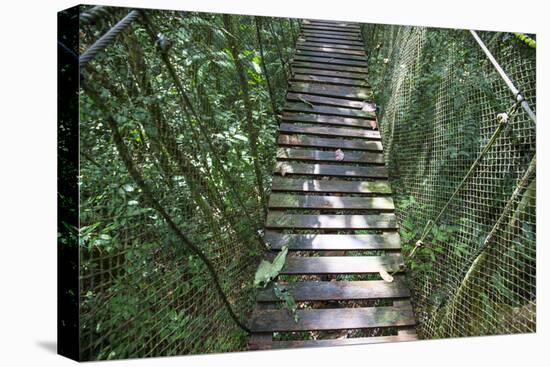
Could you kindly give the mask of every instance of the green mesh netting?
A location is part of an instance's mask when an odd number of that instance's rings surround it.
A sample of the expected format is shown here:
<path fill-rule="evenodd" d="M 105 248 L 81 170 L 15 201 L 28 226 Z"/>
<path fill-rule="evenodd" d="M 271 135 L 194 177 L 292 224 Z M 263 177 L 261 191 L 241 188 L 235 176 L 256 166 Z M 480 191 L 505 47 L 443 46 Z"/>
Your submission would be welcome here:
<path fill-rule="evenodd" d="M 369 25 L 362 28 L 369 55 L 369 75 L 380 111 L 379 122 L 392 184 L 395 194 L 405 253 L 411 252 L 427 223 L 436 217 L 498 126 L 497 115 L 507 111 L 515 103 L 513 96 L 468 31 L 401 26 Z M 429 233 L 427 240 L 414 257 L 407 259 L 420 335 L 425 338 L 535 332 L 536 300 L 535 256 L 536 252 L 535 187 L 535 124 L 520 107 L 495 143 Z M 535 51 L 509 33 L 482 32 L 480 36 L 532 107 L 536 111 L 536 88 Z"/>
<path fill-rule="evenodd" d="M 82 71 L 80 138 L 80 286 L 81 312 L 80 316 L 81 356 L 83 360 L 130 358 L 242 350 L 245 346 L 245 334 L 232 320 L 213 284 L 205 264 L 183 244 L 157 212 L 150 207 L 122 161 L 106 120 L 113 118 L 136 169 L 150 187 L 153 194 L 183 233 L 209 258 L 222 282 L 222 287 L 239 318 L 245 322 L 254 300 L 252 281 L 262 248 L 256 232 L 262 227 L 263 209 L 259 198 L 253 160 L 257 159 L 264 187 L 268 186 L 274 157 L 276 122 L 273 108 L 280 108 L 286 87 L 287 66 L 299 25 L 296 20 L 231 16 L 228 21 L 222 15 L 165 11 L 147 11 L 150 22 L 173 45 L 167 54 L 189 101 L 183 101 L 160 53 L 158 43 L 150 38 L 143 21 L 136 21 Z M 81 25 L 80 40 L 83 51 L 129 11 L 123 8 L 105 8 L 98 20 Z M 244 69 L 252 112 L 245 104 L 230 46 L 232 39 L 236 40 L 240 62 Z M 257 158 L 250 154 L 251 130 L 248 121 L 255 125 Z"/>

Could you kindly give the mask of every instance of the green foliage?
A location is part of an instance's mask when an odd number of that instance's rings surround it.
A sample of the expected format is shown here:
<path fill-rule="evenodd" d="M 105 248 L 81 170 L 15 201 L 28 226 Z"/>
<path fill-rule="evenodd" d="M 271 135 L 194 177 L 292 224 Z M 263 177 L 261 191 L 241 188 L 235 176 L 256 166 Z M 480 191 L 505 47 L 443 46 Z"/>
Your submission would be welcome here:
<path fill-rule="evenodd" d="M 265 288 L 269 283 L 269 282 L 277 277 L 284 266 L 288 250 L 288 246 L 284 246 L 272 262 L 262 260 L 255 274 L 254 279 L 254 287 L 260 287 Z"/>
<path fill-rule="evenodd" d="M 295 322 L 299 322 L 299 317 L 297 313 L 297 305 L 295 300 L 286 287 L 277 283 L 274 283 L 273 288 L 276 297 L 280 300 L 284 302 L 284 307 L 290 312 L 293 317 Z"/>
<path fill-rule="evenodd" d="M 221 14 L 147 11 L 155 34 L 161 33 L 174 44 L 167 55 L 185 96 L 181 93 L 143 23 L 135 22 L 83 70 L 80 97 L 80 229 L 61 227 L 59 239 L 68 243 L 68 233 L 78 237 L 80 248 L 82 338 L 82 359 L 98 359 L 229 351 L 243 348 L 245 336 L 232 322 L 215 290 L 202 260 L 181 243 L 157 212 L 152 209 L 130 176 L 113 143 L 113 136 L 106 119 L 113 118 L 136 169 L 150 187 L 153 194 L 179 228 L 212 261 L 224 289 L 240 317 L 244 318 L 254 302 L 252 279 L 261 251 L 257 233 L 264 210 L 257 202 L 259 191 L 253 165 L 258 163 L 261 183 L 267 183 L 273 165 L 277 121 L 272 108 L 282 106 L 286 84 L 278 48 L 288 57 L 293 45 L 291 37 L 281 37 L 290 31 L 290 20 L 283 20 L 273 27 L 274 20 L 263 17 L 260 30 L 265 51 L 261 57 L 254 17 L 230 16 L 235 28 L 232 33 L 225 29 Z M 84 50 L 127 13 L 123 8 L 107 8 L 107 16 L 96 24 L 83 24 L 79 34 Z M 248 107 L 243 101 L 236 67 L 230 49 L 230 40 L 235 40 L 250 96 Z M 252 131 L 245 121 L 249 114 L 257 131 Z M 267 77 L 274 94 L 268 92 Z"/>

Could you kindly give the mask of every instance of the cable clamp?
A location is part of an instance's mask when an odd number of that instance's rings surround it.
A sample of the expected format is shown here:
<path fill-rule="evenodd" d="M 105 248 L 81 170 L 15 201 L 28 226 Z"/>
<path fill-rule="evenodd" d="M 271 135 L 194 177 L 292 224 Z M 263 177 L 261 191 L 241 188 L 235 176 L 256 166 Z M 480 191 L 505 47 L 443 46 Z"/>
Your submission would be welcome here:
<path fill-rule="evenodd" d="M 509 117 L 508 113 L 499 113 L 497 116 L 497 120 L 499 123 L 500 124 L 506 124 L 508 122 L 509 118 Z"/>

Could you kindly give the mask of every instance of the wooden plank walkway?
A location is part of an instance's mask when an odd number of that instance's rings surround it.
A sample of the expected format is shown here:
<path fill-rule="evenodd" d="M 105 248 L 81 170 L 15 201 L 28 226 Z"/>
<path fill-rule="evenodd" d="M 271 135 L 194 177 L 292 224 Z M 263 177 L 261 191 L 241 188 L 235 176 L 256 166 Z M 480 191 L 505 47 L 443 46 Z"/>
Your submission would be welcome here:
<path fill-rule="evenodd" d="M 297 347 L 318 347 L 416 340 L 415 318 L 410 301 L 410 293 L 405 273 L 397 221 L 375 113 L 366 103 L 373 97 L 367 80 L 368 72 L 365 52 L 359 25 L 347 22 L 304 20 L 291 68 L 292 72 L 279 130 L 278 145 L 264 238 L 274 254 L 285 246 L 289 249 L 286 262 L 276 282 L 285 287 L 298 304 L 297 317 L 282 307 L 271 284 L 257 293 L 257 304 L 249 322 L 252 332 L 249 342 L 250 349 L 267 349 Z M 381 278 L 380 271 L 393 274 L 393 281 L 389 282 Z"/>

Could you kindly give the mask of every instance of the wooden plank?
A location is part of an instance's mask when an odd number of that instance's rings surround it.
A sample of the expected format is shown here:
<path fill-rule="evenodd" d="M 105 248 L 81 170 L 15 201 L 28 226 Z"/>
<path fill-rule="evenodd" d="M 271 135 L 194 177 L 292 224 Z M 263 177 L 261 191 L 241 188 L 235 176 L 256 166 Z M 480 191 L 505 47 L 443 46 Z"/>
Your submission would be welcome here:
<path fill-rule="evenodd" d="M 334 85 L 339 85 L 357 87 L 366 87 L 370 85 L 365 81 L 354 79 L 346 79 L 324 76 L 310 75 L 298 74 L 294 74 L 292 78 L 293 81 L 322 83 Z"/>
<path fill-rule="evenodd" d="M 301 31 L 300 35 L 308 37 L 308 35 L 313 36 L 329 38 L 337 40 L 351 40 L 361 42 L 363 37 L 358 33 L 352 33 L 336 31 L 305 28 L 304 27 Z"/>
<path fill-rule="evenodd" d="M 351 45 L 343 44 L 336 42 L 326 42 L 314 40 L 307 40 L 304 38 L 298 38 L 296 43 L 297 47 L 309 46 L 314 47 L 328 47 L 337 49 L 341 50 L 364 51 L 364 46 L 360 45 Z"/>
<path fill-rule="evenodd" d="M 297 331 L 320 330 L 333 330 L 367 328 L 384 327 L 394 327 L 412 325 L 416 324 L 412 308 L 380 307 L 369 307 L 367 308 L 316 309 L 305 309 L 297 311 L 298 318 L 298 322 L 295 321 L 293 315 L 286 310 L 267 310 L 255 312 L 250 321 L 250 327 L 253 332 L 274 332 Z"/>
<path fill-rule="evenodd" d="M 275 172 L 279 173 L 284 172 L 284 175 L 302 175 L 321 176 L 344 177 L 373 178 L 388 178 L 388 173 L 386 166 L 363 166 L 359 167 L 344 165 L 318 164 L 295 163 L 287 162 L 278 162 L 275 168 Z"/>
<path fill-rule="evenodd" d="M 360 163 L 383 164 L 385 163 L 383 153 L 363 152 L 345 152 L 342 159 L 338 158 L 335 151 L 324 151 L 304 149 L 286 148 L 279 148 L 276 155 L 277 159 L 282 160 L 314 161 L 317 162 L 341 162 Z"/>
<path fill-rule="evenodd" d="M 270 331 L 266 333 L 252 333 L 248 339 L 248 349 L 253 350 L 269 349 L 271 347 L 273 340 L 273 335 Z M 256 310 L 276 309 L 276 303 L 270 302 L 262 302 L 256 304 Z"/>
<path fill-rule="evenodd" d="M 398 298 L 410 297 L 410 292 L 407 284 L 403 276 L 395 276 L 394 281 L 390 283 L 382 280 L 378 281 L 304 281 L 292 283 L 278 283 L 279 286 L 284 286 L 296 301 L 327 301 L 360 300 Z M 273 285 L 265 289 L 260 290 L 257 294 L 257 302 L 280 302 L 280 299 L 274 294 Z"/>
<path fill-rule="evenodd" d="M 302 74 L 309 75 L 324 76 L 333 77 L 345 79 L 351 79 L 361 81 L 366 81 L 365 74 L 339 71 L 318 69 L 308 68 L 303 68 L 292 66 L 292 70 L 293 74 Z"/>
<path fill-rule="evenodd" d="M 321 70 L 325 70 L 341 72 L 345 72 L 362 73 L 366 76 L 367 72 L 367 68 L 363 68 L 348 66 L 331 64 L 323 63 L 316 63 L 306 62 L 294 61 L 292 64 L 293 67 L 309 68 Z"/>
<path fill-rule="evenodd" d="M 418 336 L 414 335 L 396 335 L 372 337 L 345 338 L 343 339 L 328 339 L 306 340 L 273 341 L 270 348 L 271 349 L 307 348 L 314 347 L 326 347 L 345 346 L 354 345 L 371 344 L 384 343 L 405 342 L 418 340 Z"/>
<path fill-rule="evenodd" d="M 300 49 L 296 49 L 295 55 L 299 55 L 317 57 L 322 57 L 334 59 L 350 60 L 354 60 L 363 62 L 367 62 L 364 56 L 360 56 L 348 54 L 337 53 L 325 51 L 307 50 Z"/>
<path fill-rule="evenodd" d="M 336 97 L 352 99 L 363 101 L 368 100 L 373 96 L 370 90 L 365 88 L 338 86 L 322 85 L 308 83 L 290 82 L 289 91 L 293 92 L 313 94 L 331 97 Z"/>
<path fill-rule="evenodd" d="M 304 100 L 313 104 L 317 104 L 348 108 L 357 109 L 361 109 L 366 104 L 362 101 L 350 100 L 347 99 L 337 98 L 301 93 L 288 92 L 286 96 L 286 100 L 293 101 L 302 102 Z"/>
<path fill-rule="evenodd" d="M 325 25 L 334 27 L 338 27 L 356 29 L 360 29 L 360 25 L 356 23 L 352 23 L 344 21 L 340 21 L 320 20 L 315 20 L 312 19 L 308 20 L 302 20 L 303 24 L 308 25 Z"/>
<path fill-rule="evenodd" d="M 314 25 L 304 24 L 301 28 L 302 30 L 315 31 L 324 31 L 332 33 L 343 34 L 350 34 L 354 36 L 361 37 L 361 33 L 359 29 L 355 28 L 355 29 L 347 27 L 335 27 L 328 25 L 320 25 L 316 24 Z"/>
<path fill-rule="evenodd" d="M 331 274 L 373 274 L 378 273 L 383 270 L 389 272 L 397 272 L 402 270 L 404 264 L 402 254 L 392 254 L 383 256 L 328 256 L 314 257 L 292 256 L 287 257 L 280 274 L 286 275 Z"/>
<path fill-rule="evenodd" d="M 282 122 L 280 125 L 279 130 L 284 133 L 295 133 L 327 136 L 344 137 L 348 137 L 368 139 L 380 139 L 380 132 L 376 130 L 369 130 L 357 128 L 333 127 L 303 125 L 292 123 Z M 315 108 L 315 111 L 318 112 L 323 110 Z"/>
<path fill-rule="evenodd" d="M 320 115 L 308 113 L 296 113 L 284 111 L 282 117 L 283 121 L 294 122 L 299 122 L 315 124 L 323 124 L 341 126 L 361 127 L 366 128 L 371 128 L 370 120 L 345 117 L 338 117 L 326 115 Z M 361 101 L 356 103 L 362 103 Z"/>
<path fill-rule="evenodd" d="M 271 250 L 280 250 L 283 246 L 287 246 L 291 251 L 350 251 L 355 250 L 359 251 L 370 250 L 397 250 L 401 249 L 400 235 L 396 232 L 391 232 L 380 234 L 368 234 L 358 235 L 352 234 L 348 235 L 344 234 L 285 234 L 274 231 L 266 231 L 264 240 Z"/>
<path fill-rule="evenodd" d="M 394 210 L 394 204 L 391 197 L 356 197 L 334 196 L 322 196 L 304 195 L 277 193 L 272 193 L 269 198 L 268 207 L 274 209 L 335 209 L 358 210 Z"/>
<path fill-rule="evenodd" d="M 278 138 L 278 144 L 282 146 L 289 146 L 310 147 L 325 148 L 348 149 L 353 150 L 382 151 L 382 145 L 379 141 L 357 140 L 359 139 L 351 140 L 329 138 L 325 138 L 309 136 L 287 135 L 281 134 Z"/>
<path fill-rule="evenodd" d="M 298 54 L 294 54 L 293 60 L 304 62 L 327 63 L 334 65 L 350 66 L 362 68 L 367 68 L 367 61 L 348 60 L 337 58 L 328 57 L 308 56 Z"/>
<path fill-rule="evenodd" d="M 351 50 L 338 48 L 327 46 L 326 47 L 322 46 L 317 46 L 300 44 L 295 48 L 298 50 L 308 51 L 323 52 L 338 53 L 336 54 L 350 55 L 361 56 L 363 59 L 366 58 L 366 53 L 362 50 Z"/>
<path fill-rule="evenodd" d="M 321 114 L 335 116 L 349 117 L 371 119 L 375 118 L 374 112 L 358 110 L 359 109 L 354 109 L 338 107 L 334 107 L 315 104 L 309 104 L 301 101 L 299 102 L 286 102 L 283 107 L 285 111 L 308 113 Z"/>
<path fill-rule="evenodd" d="M 332 180 L 297 179 L 285 177 L 274 176 L 272 183 L 272 191 L 297 192 L 339 193 L 366 194 L 391 194 L 391 187 L 387 181 L 354 181 Z"/>
<path fill-rule="evenodd" d="M 319 215 L 297 214 L 290 214 L 283 212 L 278 212 L 272 211 L 267 214 L 266 228 L 271 229 L 332 229 L 336 230 L 341 229 L 399 229 L 395 215 L 387 213 L 382 214 L 356 215 Z"/>
<path fill-rule="evenodd" d="M 364 45 L 361 41 L 347 40 L 336 39 L 328 37 L 322 37 L 311 35 L 306 35 L 301 35 L 300 38 L 304 41 L 308 41 L 322 43 L 337 44 L 353 46 L 357 46 L 364 49 Z"/>
<path fill-rule="evenodd" d="M 351 35 L 339 33 L 330 32 L 326 31 L 322 31 L 302 30 L 301 35 L 307 37 L 305 38 L 311 37 L 315 37 L 329 39 L 339 41 L 337 42 L 344 41 L 352 41 L 356 42 L 361 43 L 361 37 L 358 35 Z"/>

